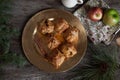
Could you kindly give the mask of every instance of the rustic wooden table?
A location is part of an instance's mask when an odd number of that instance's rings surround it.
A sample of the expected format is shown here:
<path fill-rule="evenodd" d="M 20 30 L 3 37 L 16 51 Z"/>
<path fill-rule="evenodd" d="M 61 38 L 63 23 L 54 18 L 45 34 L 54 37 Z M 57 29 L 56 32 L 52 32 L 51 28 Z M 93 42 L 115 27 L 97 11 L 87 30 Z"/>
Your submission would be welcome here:
<path fill-rule="evenodd" d="M 53 8 L 61 9 L 66 10 L 72 12 L 74 12 L 76 8 L 70 9 L 66 8 L 62 5 L 61 0 L 13 0 L 13 8 L 11 12 L 13 16 L 10 22 L 13 26 L 14 27 L 15 27 L 21 32 L 22 32 L 25 25 L 25 24 L 32 15 L 44 9 Z M 12 66 L 8 66 L 3 69 L 4 73 L 3 78 L 4 76 L 5 80 L 68 80 L 70 79 L 69 75 L 74 74 L 70 71 L 62 73 L 46 73 L 41 71 L 35 67 L 30 64 L 31 65 L 26 66 L 22 68 L 17 68 Z M 20 38 L 16 38 L 18 39 L 14 39 L 12 43 L 12 48 L 14 51 L 15 52 L 19 54 L 23 53 L 23 52 L 21 48 L 21 43 Z M 120 12 L 120 0 L 104 0 L 106 3 L 110 5 L 110 7 L 112 7 L 116 9 Z M 74 69 L 79 67 L 84 64 L 84 61 L 86 61 L 87 57 L 88 54 L 87 53 L 85 57 L 82 61 L 82 62 L 77 65 Z M 120 71 L 118 70 L 116 74 L 116 80 L 120 80 Z"/>

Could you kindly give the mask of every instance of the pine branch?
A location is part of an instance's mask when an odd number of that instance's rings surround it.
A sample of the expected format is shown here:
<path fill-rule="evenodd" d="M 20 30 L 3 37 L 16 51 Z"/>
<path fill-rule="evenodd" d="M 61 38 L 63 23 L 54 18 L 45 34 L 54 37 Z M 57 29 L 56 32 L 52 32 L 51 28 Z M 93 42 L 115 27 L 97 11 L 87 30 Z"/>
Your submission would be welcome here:
<path fill-rule="evenodd" d="M 15 53 L 10 52 L 10 48 L 11 44 L 10 46 L 11 38 L 20 32 L 16 31 L 16 29 L 10 27 L 9 22 L 10 19 L 12 15 L 10 14 L 9 13 L 9 12 L 11 8 L 12 1 L 10 0 L 0 0 L 0 66 L 1 66 L 8 63 L 14 64 L 18 66 L 22 66 L 27 62 L 25 58 L 21 55 L 18 55 Z"/>
<path fill-rule="evenodd" d="M 1 56 L 0 55 L 0 60 L 2 61 L 0 61 L 3 66 L 7 64 L 13 64 L 18 66 L 19 67 L 20 67 L 24 66 L 27 62 L 25 58 L 21 55 L 17 55 L 16 53 L 9 53 L 11 52 L 4 54 Z"/>
<path fill-rule="evenodd" d="M 115 46 L 107 46 L 103 44 L 100 44 L 95 46 L 92 44 L 90 44 L 88 45 L 90 50 L 91 50 L 92 55 L 89 63 L 88 63 L 80 69 L 75 71 L 76 75 L 77 76 L 71 79 L 72 80 L 114 80 L 114 76 L 116 69 L 117 71 L 118 65 L 116 56 L 117 54 L 117 47 Z"/>

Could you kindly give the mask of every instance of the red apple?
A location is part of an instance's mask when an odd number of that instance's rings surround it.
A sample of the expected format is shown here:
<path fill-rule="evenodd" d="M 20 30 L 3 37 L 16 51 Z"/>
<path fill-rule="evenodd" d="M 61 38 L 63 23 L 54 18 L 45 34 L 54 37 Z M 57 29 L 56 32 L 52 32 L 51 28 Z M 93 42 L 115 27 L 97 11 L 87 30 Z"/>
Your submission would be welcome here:
<path fill-rule="evenodd" d="M 88 11 L 88 15 L 89 19 L 91 19 L 93 21 L 100 21 L 98 20 L 102 19 L 103 14 L 103 10 L 99 7 L 93 7 Z"/>

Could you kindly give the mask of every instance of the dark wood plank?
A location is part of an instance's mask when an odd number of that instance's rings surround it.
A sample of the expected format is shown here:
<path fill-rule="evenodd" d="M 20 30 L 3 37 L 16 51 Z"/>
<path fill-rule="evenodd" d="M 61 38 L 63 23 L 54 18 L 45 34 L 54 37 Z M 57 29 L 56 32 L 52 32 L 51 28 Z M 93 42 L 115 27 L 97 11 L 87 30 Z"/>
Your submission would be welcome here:
<path fill-rule="evenodd" d="M 69 12 L 73 12 L 77 7 L 70 9 L 66 8 L 62 5 L 61 0 L 12 0 L 14 1 L 13 8 L 11 12 L 12 15 L 13 13 L 13 16 L 10 22 L 13 26 L 13 27 L 17 28 L 20 32 L 22 32 L 25 25 L 25 24 L 31 16 L 39 11 L 44 10 L 42 9 L 55 8 L 71 11 Z M 71 71 L 63 73 L 56 73 L 52 74 L 43 72 L 30 64 L 31 65 L 21 68 L 17 68 L 12 66 L 8 66 L 3 68 L 3 76 L 5 79 L 6 80 L 69 80 L 69 78 L 67 76 L 71 74 L 73 74 L 69 72 Z M 13 52 L 17 53 L 22 54 L 23 52 L 21 48 L 21 39 L 19 38 L 17 38 L 12 41 L 12 45 L 11 50 L 15 50 Z M 116 9 L 120 12 L 120 0 L 104 0 L 106 3 L 110 5 L 110 7 L 112 7 Z M 120 76 L 120 71 L 117 71 L 116 76 L 116 80 L 119 80 Z M 85 59 L 81 60 L 83 61 L 76 67 L 79 67 L 84 64 L 85 61 L 87 61 L 86 57 Z M 88 55 L 87 53 L 86 56 Z"/>

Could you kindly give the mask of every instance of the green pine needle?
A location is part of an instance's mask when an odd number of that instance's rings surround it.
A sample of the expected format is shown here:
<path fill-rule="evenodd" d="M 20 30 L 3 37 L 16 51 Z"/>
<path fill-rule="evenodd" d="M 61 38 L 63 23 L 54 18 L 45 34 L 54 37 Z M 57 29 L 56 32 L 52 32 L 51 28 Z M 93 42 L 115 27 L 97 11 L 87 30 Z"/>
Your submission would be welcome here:
<path fill-rule="evenodd" d="M 90 62 L 89 62 L 84 66 L 83 67 L 83 68 L 79 70 L 75 70 L 74 72 L 76 73 L 76 77 L 75 77 L 70 80 L 114 80 L 114 76 L 116 69 L 117 71 L 118 65 L 116 56 L 117 54 L 117 47 L 115 46 L 107 46 L 103 44 L 96 45 L 96 46 L 92 44 L 89 44 L 88 46 L 91 51 L 92 55 L 91 53 L 92 56 L 90 60 Z"/>
<path fill-rule="evenodd" d="M 19 66 L 17 67 L 21 67 L 24 66 L 27 62 L 25 58 L 21 55 L 17 55 L 16 53 L 9 53 L 11 52 L 4 54 L 0 56 L 0 60 L 2 61 L 0 61 L 3 66 L 7 64 L 13 64 Z"/>
<path fill-rule="evenodd" d="M 9 63 L 14 64 L 18 66 L 22 66 L 27 62 L 25 58 L 21 55 L 18 55 L 15 53 L 10 52 L 10 48 L 11 44 L 10 45 L 13 36 L 18 36 L 15 34 L 19 34 L 19 32 L 15 29 L 10 27 L 9 21 L 12 15 L 10 14 L 9 13 L 11 8 L 12 0 L 0 0 L 0 68 L 3 64 L 4 65 Z"/>

